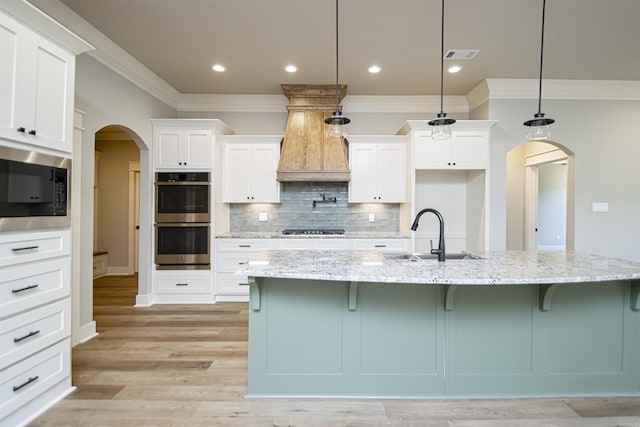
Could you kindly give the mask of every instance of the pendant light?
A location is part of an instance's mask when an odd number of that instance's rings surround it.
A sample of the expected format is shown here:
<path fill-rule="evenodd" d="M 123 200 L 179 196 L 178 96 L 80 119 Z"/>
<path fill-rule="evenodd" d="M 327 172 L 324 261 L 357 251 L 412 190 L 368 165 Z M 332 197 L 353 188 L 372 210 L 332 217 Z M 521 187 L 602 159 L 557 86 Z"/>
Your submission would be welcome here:
<path fill-rule="evenodd" d="M 541 38 L 540 59 L 539 85 L 538 108 L 538 112 L 534 115 L 534 119 L 526 121 L 522 124 L 529 127 L 527 138 L 530 140 L 547 140 L 550 136 L 549 125 L 553 124 L 556 120 L 549 118 L 545 118 L 541 110 L 542 77 L 543 63 L 544 32 L 545 12 L 546 0 L 543 0 L 542 13 L 542 23 Z"/>
<path fill-rule="evenodd" d="M 444 0 L 442 0 L 441 34 L 441 46 L 440 59 L 441 63 L 440 84 L 440 113 L 438 113 L 437 118 L 428 122 L 429 125 L 434 127 L 432 133 L 432 140 L 445 140 L 451 138 L 451 129 L 450 125 L 456 123 L 455 119 L 447 118 L 443 110 L 443 81 L 444 59 Z"/>
<path fill-rule="evenodd" d="M 336 0 L 335 10 L 336 16 L 336 109 L 332 116 L 323 121 L 330 126 L 329 135 L 333 137 L 342 137 L 346 135 L 345 127 L 351 121 L 342 115 L 339 106 L 340 99 L 339 98 L 340 91 L 339 82 L 339 11 L 338 13 L 339 6 L 338 4 L 339 0 Z"/>

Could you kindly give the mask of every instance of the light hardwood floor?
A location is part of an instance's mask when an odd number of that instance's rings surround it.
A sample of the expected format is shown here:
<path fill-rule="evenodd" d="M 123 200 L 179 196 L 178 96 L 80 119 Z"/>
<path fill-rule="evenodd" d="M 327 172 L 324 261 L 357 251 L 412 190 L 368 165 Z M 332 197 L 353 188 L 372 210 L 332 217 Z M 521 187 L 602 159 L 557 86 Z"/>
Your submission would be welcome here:
<path fill-rule="evenodd" d="M 247 303 L 220 303 L 212 305 L 159 305 L 147 308 L 135 308 L 136 277 L 105 277 L 96 280 L 94 290 L 94 310 L 99 336 L 73 349 L 73 383 L 78 389 L 34 421 L 31 426 L 367 426 L 478 427 L 534 426 L 611 427 L 640 427 L 640 398 L 501 399 L 489 400 L 389 400 L 367 399 L 244 399 L 247 362 Z"/>

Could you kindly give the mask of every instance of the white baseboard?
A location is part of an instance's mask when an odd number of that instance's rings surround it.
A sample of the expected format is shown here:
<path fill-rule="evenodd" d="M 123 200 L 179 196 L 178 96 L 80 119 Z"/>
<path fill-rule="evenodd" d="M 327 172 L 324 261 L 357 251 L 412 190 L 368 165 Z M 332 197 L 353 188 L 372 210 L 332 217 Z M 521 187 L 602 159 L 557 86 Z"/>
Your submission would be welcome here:
<path fill-rule="evenodd" d="M 216 302 L 248 302 L 249 300 L 249 295 L 216 295 Z"/>
<path fill-rule="evenodd" d="M 128 267 L 107 267 L 107 271 L 106 275 L 110 276 L 115 275 L 133 275 L 134 273 L 132 269 Z"/>
<path fill-rule="evenodd" d="M 74 341 L 73 346 L 86 342 L 98 335 L 96 331 L 96 324 L 95 320 L 80 326 L 78 330 L 77 337 L 74 337 Z"/>
<path fill-rule="evenodd" d="M 144 295 L 139 294 L 137 295 L 136 296 L 136 300 L 135 307 L 148 307 L 152 305 L 153 303 L 153 296 L 152 294 L 148 294 Z"/>

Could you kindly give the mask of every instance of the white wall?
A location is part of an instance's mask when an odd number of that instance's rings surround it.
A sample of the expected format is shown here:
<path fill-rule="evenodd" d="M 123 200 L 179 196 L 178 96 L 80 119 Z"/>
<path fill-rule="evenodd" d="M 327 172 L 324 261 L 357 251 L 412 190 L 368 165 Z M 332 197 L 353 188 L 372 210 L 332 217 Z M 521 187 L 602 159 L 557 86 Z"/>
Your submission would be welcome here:
<path fill-rule="evenodd" d="M 548 117 L 557 119 L 551 128 L 553 141 L 565 146 L 575 154 L 575 250 L 607 255 L 638 261 L 640 257 L 640 156 L 640 101 L 543 101 L 543 109 Z M 532 100 L 490 100 L 489 118 L 499 121 L 493 131 L 491 166 L 491 249 L 504 249 L 506 244 L 506 199 L 507 181 L 506 156 L 511 149 L 524 141 L 525 129 L 521 122 L 532 117 L 537 104 Z M 591 202 L 609 202 L 609 213 L 591 213 Z"/>
<path fill-rule="evenodd" d="M 159 117 L 175 117 L 177 112 L 124 79 L 86 54 L 82 54 L 77 58 L 75 107 L 85 113 L 84 120 L 85 131 L 83 135 L 82 150 L 74 153 L 74 173 L 82 173 L 82 198 L 80 202 L 82 206 L 83 218 L 80 232 L 82 236 L 79 257 L 73 260 L 80 265 L 81 288 L 80 295 L 80 326 L 93 322 L 92 304 L 93 292 L 92 268 L 93 230 L 93 178 L 95 139 L 95 132 L 108 125 L 120 125 L 130 130 L 133 138 L 140 148 L 141 178 L 141 188 L 148 188 L 146 195 L 141 190 L 141 219 L 140 242 L 141 263 L 139 280 L 144 290 L 150 292 L 150 277 L 152 256 L 151 241 L 151 192 L 152 182 L 142 173 L 142 169 L 150 170 L 151 162 L 149 154 L 152 138 L 150 118 Z M 146 217 L 147 228 L 143 226 Z M 146 270 L 141 266 L 147 264 Z"/>

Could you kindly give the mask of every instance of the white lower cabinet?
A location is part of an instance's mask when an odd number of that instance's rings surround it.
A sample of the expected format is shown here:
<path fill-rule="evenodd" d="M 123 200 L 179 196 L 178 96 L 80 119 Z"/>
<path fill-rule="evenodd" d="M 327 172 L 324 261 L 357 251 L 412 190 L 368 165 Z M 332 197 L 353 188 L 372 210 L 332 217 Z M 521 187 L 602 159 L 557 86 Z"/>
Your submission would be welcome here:
<path fill-rule="evenodd" d="M 209 270 L 155 270 L 153 284 L 154 298 L 154 302 L 159 303 L 213 303 L 212 272 Z"/>
<path fill-rule="evenodd" d="M 216 301 L 248 301 L 249 290 L 247 277 L 234 274 L 238 269 L 260 252 L 272 248 L 272 239 L 216 239 L 215 250 L 215 262 L 216 276 L 215 283 Z"/>
<path fill-rule="evenodd" d="M 373 239 L 331 238 L 310 238 L 278 238 L 270 239 L 220 238 L 216 239 L 215 260 L 216 269 L 215 280 L 215 287 L 216 301 L 249 301 L 249 286 L 248 277 L 234 274 L 238 269 L 262 251 L 271 249 L 278 250 L 367 250 L 390 251 L 408 251 L 410 247 L 410 238 Z"/>
<path fill-rule="evenodd" d="M 393 239 L 353 239 L 353 250 L 375 250 L 383 252 L 394 251 L 410 251 L 410 239 L 406 238 L 397 238 Z"/>
<path fill-rule="evenodd" d="M 0 426 L 24 425 L 44 410 L 55 403 L 72 390 L 71 383 L 70 337 L 71 333 L 70 261 L 70 229 L 44 231 L 0 233 L 0 265 L 2 272 L 0 279 Z"/>

